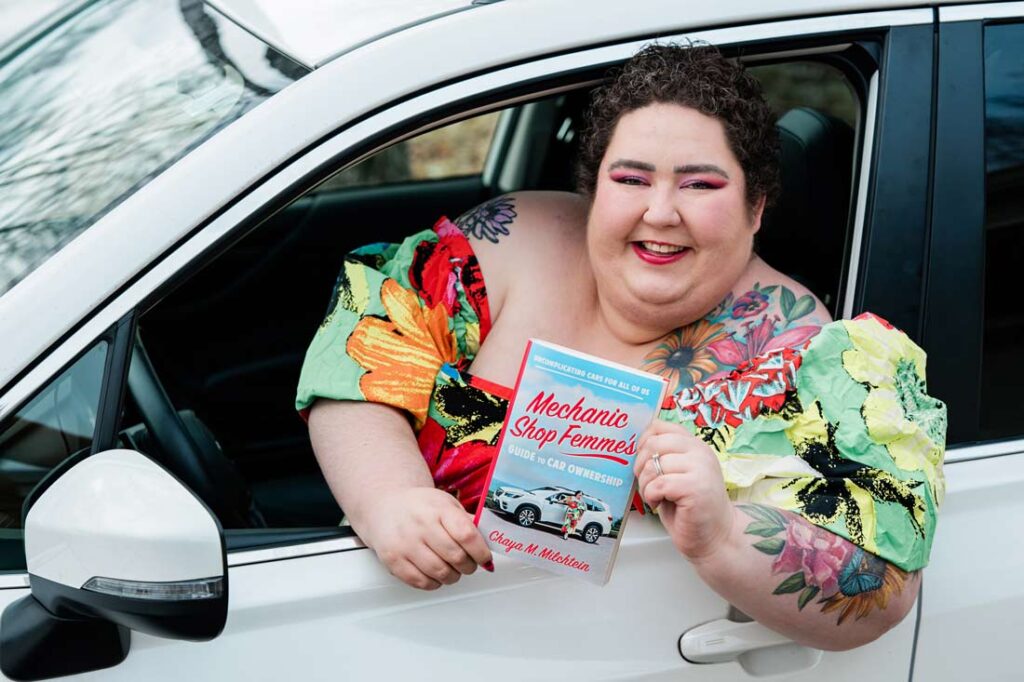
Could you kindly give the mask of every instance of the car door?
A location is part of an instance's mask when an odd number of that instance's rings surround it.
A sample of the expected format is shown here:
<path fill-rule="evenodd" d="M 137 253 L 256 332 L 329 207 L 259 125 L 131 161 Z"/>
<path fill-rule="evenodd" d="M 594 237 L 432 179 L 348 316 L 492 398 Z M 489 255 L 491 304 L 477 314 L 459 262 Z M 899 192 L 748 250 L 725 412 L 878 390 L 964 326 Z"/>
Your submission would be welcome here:
<path fill-rule="evenodd" d="M 656 519 L 633 513 L 610 584 L 602 588 L 558 578 L 498 555 L 494 574 L 478 573 L 438 592 L 416 592 L 393 579 L 351 531 L 333 531 L 327 539 L 301 539 L 290 529 L 227 530 L 230 604 L 226 630 L 208 643 L 185 643 L 134 633 L 129 658 L 114 668 L 85 675 L 82 679 L 222 679 L 226 677 L 323 679 L 409 676 L 413 679 L 523 679 L 567 675 L 599 679 L 731 680 L 772 674 L 788 680 L 902 679 L 909 671 L 915 627 L 912 615 L 877 642 L 849 652 L 821 652 L 784 641 L 757 625 L 736 629 L 737 637 L 753 629 L 743 654 L 728 662 L 704 665 L 683 659 L 678 648 L 679 637 L 705 623 L 748 620 L 706 587 L 676 551 Z M 135 278 L 123 285 L 7 389 L 3 404 L 18 405 L 37 392 L 107 328 L 130 328 L 137 314 L 158 303 L 169 291 L 296 194 L 370 149 L 429 122 L 583 82 L 636 51 L 644 30 L 627 40 L 610 32 L 617 42 L 589 49 L 563 45 L 556 56 L 511 59 L 496 50 L 490 57 L 511 65 L 437 85 L 413 96 L 388 90 L 389 84 L 377 83 L 372 95 L 386 103 L 272 168 L 254 189 L 220 200 L 218 211 L 196 210 L 202 228 L 191 230 Z M 887 147 L 910 128 L 912 149 L 928 111 L 907 119 L 917 75 L 931 73 L 932 12 L 927 10 L 853 14 L 701 30 L 675 9 L 678 19 L 662 13 L 658 20 L 679 28 L 679 34 L 775 60 L 781 55 L 837 53 L 863 41 L 862 58 L 867 59 L 863 132 L 856 164 L 859 169 L 844 307 L 855 312 L 876 284 L 860 266 L 880 240 L 878 230 L 900 201 L 920 200 L 912 177 L 898 199 L 876 177 L 879 161 L 897 153 Z M 297 99 L 316 88 L 352 79 L 381 53 L 369 56 L 349 55 L 304 78 L 288 92 Z M 417 50 L 427 44 L 453 42 L 474 21 L 487 22 L 470 16 L 461 22 L 392 41 L 378 49 Z M 125 390 L 126 356 L 107 362 L 100 412 L 116 414 Z M 211 160 L 212 152 L 186 157 L 158 189 L 173 194 L 189 188 L 187 175 Z M 23 574 L 13 573 L 0 594 L 0 607 L 25 594 Z M 139 196 L 116 220 L 146 212 L 146 201 L 157 202 L 155 190 Z M 545 617 L 553 605 L 573 615 L 571 630 L 560 620 Z M 109 425 L 93 449 L 114 444 L 115 433 Z M 507 16 L 525 21 L 535 17 L 510 3 Z M 914 157 L 892 164 L 915 172 Z M 892 311 L 909 317 L 914 311 L 893 304 Z M 722 639 L 707 638 L 703 647 L 711 651 Z M 542 54 L 555 51 L 555 42 L 535 50 Z M 284 110 L 290 99 L 282 97 L 276 111 Z"/>
<path fill-rule="evenodd" d="M 557 493 L 543 498 L 541 505 L 541 521 L 550 524 L 561 523 L 565 516 L 567 493 Z"/>
<path fill-rule="evenodd" d="M 1024 251 L 1024 36 L 1024 2 L 942 8 L 940 12 L 938 100 L 930 262 L 925 341 L 930 350 L 929 371 L 937 395 L 949 404 L 949 447 L 946 460 L 947 496 L 924 587 L 914 678 L 925 680 L 1002 680 L 1020 677 L 1017 647 L 1023 624 L 1024 592 L 1017 577 L 1024 571 L 1024 555 L 1017 540 L 1024 517 L 1024 427 L 1020 389 L 1024 380 L 1019 359 L 1024 347 L 1020 314 L 1012 300 L 1019 283 L 1019 270 Z"/>

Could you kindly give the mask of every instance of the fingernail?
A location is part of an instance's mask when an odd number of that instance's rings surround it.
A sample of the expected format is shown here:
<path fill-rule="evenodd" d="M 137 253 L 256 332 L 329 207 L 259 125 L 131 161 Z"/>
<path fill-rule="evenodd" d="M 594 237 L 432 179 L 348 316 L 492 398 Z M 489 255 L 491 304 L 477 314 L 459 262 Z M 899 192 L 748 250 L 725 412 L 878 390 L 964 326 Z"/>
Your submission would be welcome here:
<path fill-rule="evenodd" d="M 494 572 L 494 567 L 493 562 L 494 561 L 490 560 L 480 565 L 485 570 L 489 572 Z"/>

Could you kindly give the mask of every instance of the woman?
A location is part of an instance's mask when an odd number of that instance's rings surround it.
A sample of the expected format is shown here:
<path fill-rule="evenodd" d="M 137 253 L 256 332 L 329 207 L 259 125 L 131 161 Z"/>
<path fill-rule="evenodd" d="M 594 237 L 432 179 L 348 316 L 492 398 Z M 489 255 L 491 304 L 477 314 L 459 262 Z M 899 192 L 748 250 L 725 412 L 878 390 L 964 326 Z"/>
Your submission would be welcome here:
<path fill-rule="evenodd" d="M 527 338 L 536 337 L 664 375 L 673 383 L 674 402 L 641 438 L 635 465 L 642 497 L 656 511 L 678 550 L 709 585 L 742 611 L 795 640 L 820 648 L 848 648 L 873 639 L 902 619 L 916 598 L 919 570 L 926 562 L 942 488 L 943 406 L 923 392 L 923 352 L 875 317 L 831 324 L 825 308 L 803 287 L 763 262 L 752 250 L 763 212 L 777 189 L 775 122 L 755 80 L 710 47 L 655 46 L 638 53 L 594 99 L 580 162 L 580 194 L 528 193 L 505 196 L 399 244 L 365 247 L 346 259 L 329 313 L 308 351 L 296 405 L 308 413 L 311 436 L 324 475 L 354 528 L 394 575 L 416 587 L 433 589 L 489 563 L 490 553 L 467 511 L 476 507 Z"/>
<path fill-rule="evenodd" d="M 565 518 L 561 530 L 564 539 L 568 539 L 569 535 L 574 533 L 585 508 L 582 495 L 582 491 L 577 490 L 573 495 L 566 498 L 564 502 L 566 506 Z"/>

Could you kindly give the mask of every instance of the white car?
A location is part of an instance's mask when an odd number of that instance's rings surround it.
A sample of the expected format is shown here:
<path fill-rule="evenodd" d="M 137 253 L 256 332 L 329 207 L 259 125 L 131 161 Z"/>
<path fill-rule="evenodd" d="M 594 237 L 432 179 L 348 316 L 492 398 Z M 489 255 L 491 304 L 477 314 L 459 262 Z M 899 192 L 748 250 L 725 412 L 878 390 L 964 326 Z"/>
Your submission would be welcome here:
<path fill-rule="evenodd" d="M 541 487 L 528 490 L 509 486 L 501 486 L 495 492 L 494 499 L 501 511 L 512 516 L 520 526 L 529 527 L 540 524 L 561 528 L 565 520 L 567 497 L 572 496 L 574 491 L 567 488 L 555 487 Z M 611 534 L 613 518 L 606 503 L 596 498 L 583 495 L 585 509 L 573 534 L 579 536 L 589 544 L 595 543 L 603 536 Z"/>
<path fill-rule="evenodd" d="M 0 52 L 0 671 L 26 680 L 81 674 L 83 680 L 510 679 L 558 678 L 672 680 L 1006 680 L 1020 677 L 1016 645 L 1024 628 L 1024 412 L 1024 319 L 1016 293 L 1024 240 L 1024 56 L 1024 2 L 915 3 L 908 0 L 727 0 L 710 3 L 529 0 L 332 0 L 93 0 L 72 3 Z M 394 579 L 347 526 L 315 466 L 304 425 L 291 410 L 298 367 L 327 302 L 343 253 L 359 244 L 395 240 L 506 191 L 571 188 L 570 165 L 588 92 L 608 71 L 652 40 L 707 39 L 748 64 L 781 114 L 785 194 L 759 238 L 762 257 L 810 287 L 838 318 L 872 310 L 905 330 L 929 351 L 929 389 L 949 406 L 948 488 L 922 593 L 912 614 L 874 643 L 848 652 L 824 652 L 797 645 L 740 615 L 698 578 L 651 516 L 630 518 L 610 583 L 600 590 L 497 557 L 495 573 L 479 572 L 437 592 L 417 592 Z M 573 619 L 537 619 L 554 605 Z"/>

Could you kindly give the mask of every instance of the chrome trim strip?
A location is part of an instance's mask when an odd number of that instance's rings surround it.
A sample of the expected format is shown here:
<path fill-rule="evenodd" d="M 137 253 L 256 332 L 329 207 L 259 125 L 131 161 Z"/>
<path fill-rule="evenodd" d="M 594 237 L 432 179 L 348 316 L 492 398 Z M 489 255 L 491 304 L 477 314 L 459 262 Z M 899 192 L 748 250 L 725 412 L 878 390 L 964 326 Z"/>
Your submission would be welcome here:
<path fill-rule="evenodd" d="M 23 573 L 4 573 L 0 574 L 0 590 L 7 589 L 29 589 L 29 577 L 26 571 Z"/>
<path fill-rule="evenodd" d="M 229 568 L 281 560 L 298 558 L 307 556 L 341 552 L 367 548 L 362 540 L 357 537 L 349 537 L 318 541 L 314 541 L 277 547 L 235 551 L 227 555 L 227 563 Z"/>
<path fill-rule="evenodd" d="M 1024 439 L 1011 440 L 956 446 L 947 450 L 944 462 L 948 464 L 952 463 L 1012 455 L 1024 455 Z"/>
<path fill-rule="evenodd" d="M 953 6 L 939 8 L 939 20 L 944 23 L 960 21 L 1012 18 L 1019 17 L 1024 19 L 1024 2 L 1002 2 L 982 4 Z"/>
<path fill-rule="evenodd" d="M 843 304 L 842 319 L 849 319 L 853 317 L 853 307 L 863 245 L 864 225 L 871 174 L 871 164 L 873 159 L 875 135 L 877 124 L 877 105 L 879 86 L 879 77 L 877 71 L 870 79 L 864 127 L 864 144 L 861 159 L 859 184 L 858 184 L 853 236 L 850 253 L 850 264 Z"/>
<path fill-rule="evenodd" d="M 839 43 L 832 45 L 824 46 L 816 48 L 812 48 L 774 52 L 763 54 L 757 54 L 749 56 L 740 56 L 740 61 L 745 64 L 756 64 L 757 62 L 771 60 L 810 55 L 827 54 L 844 51 L 852 45 L 852 43 Z"/>

